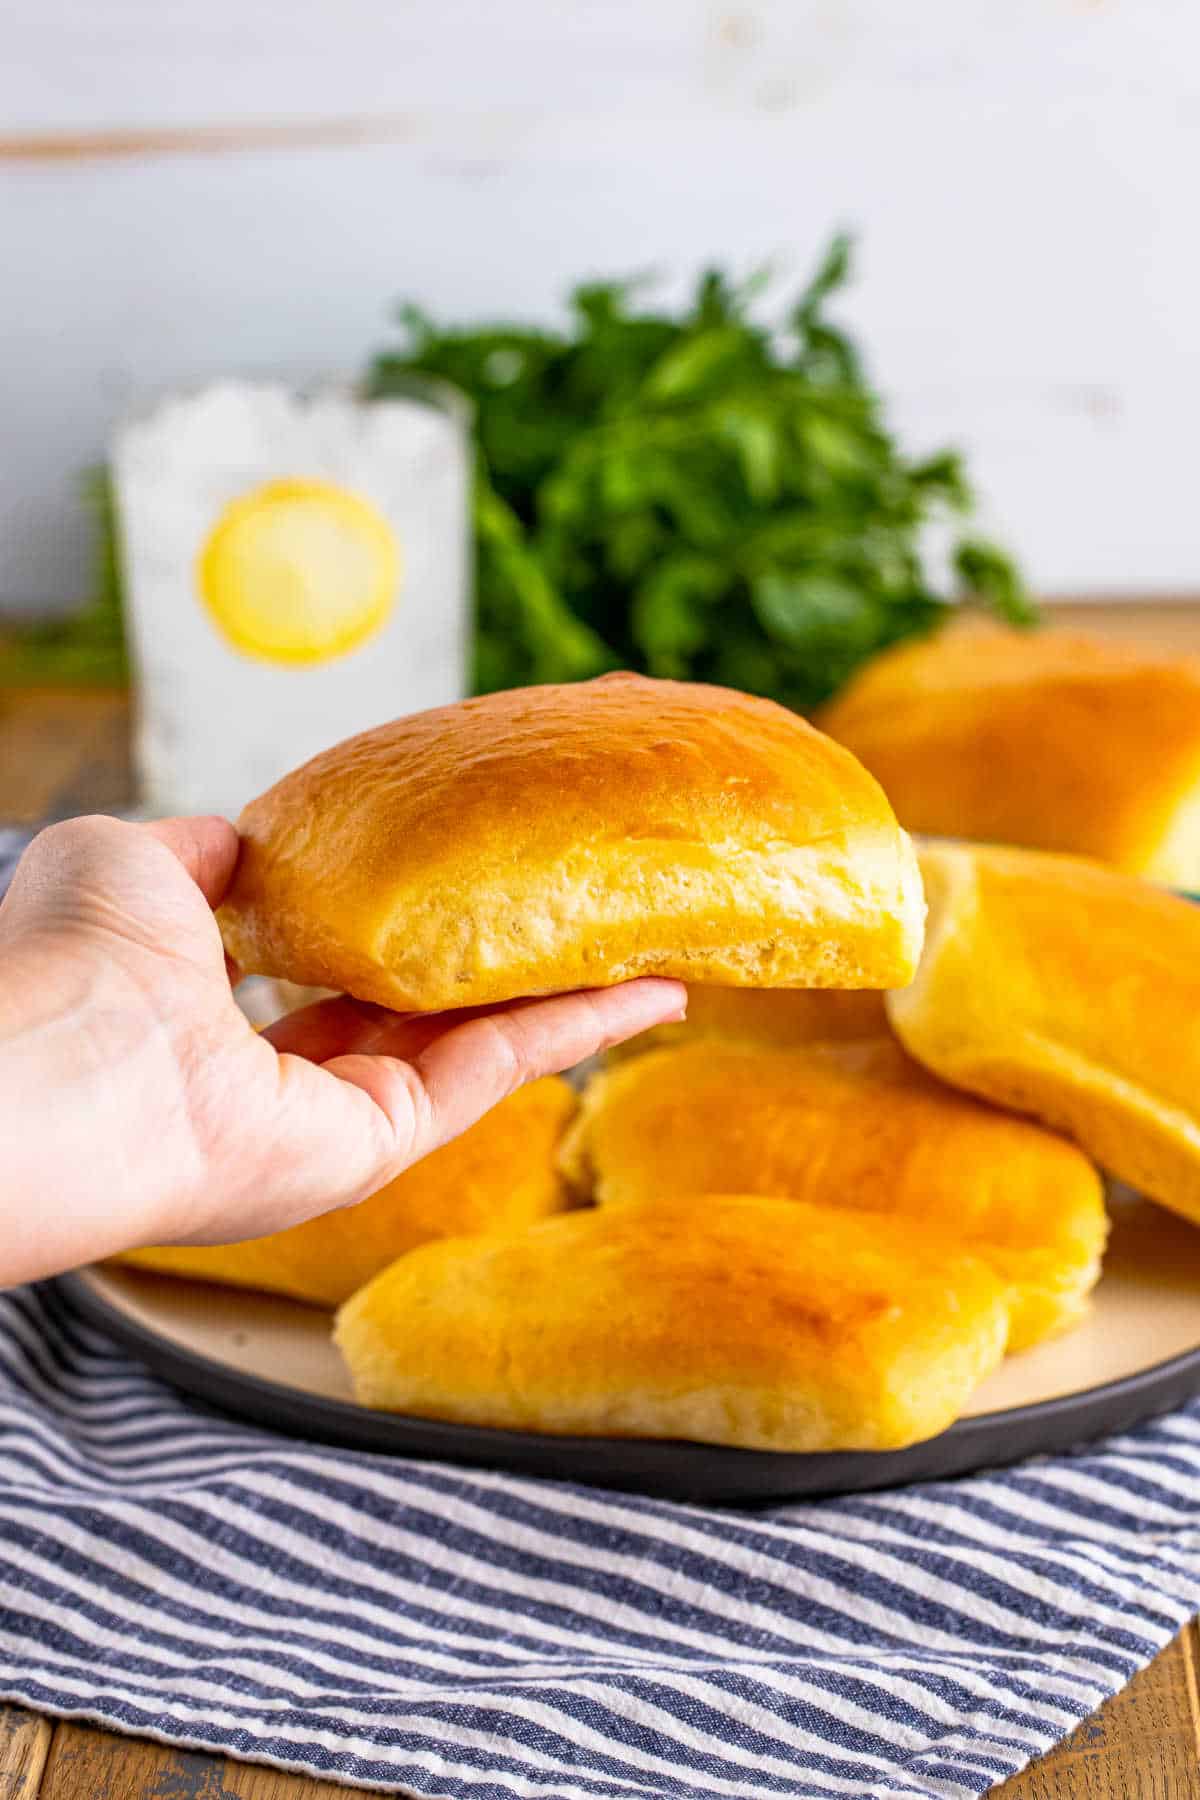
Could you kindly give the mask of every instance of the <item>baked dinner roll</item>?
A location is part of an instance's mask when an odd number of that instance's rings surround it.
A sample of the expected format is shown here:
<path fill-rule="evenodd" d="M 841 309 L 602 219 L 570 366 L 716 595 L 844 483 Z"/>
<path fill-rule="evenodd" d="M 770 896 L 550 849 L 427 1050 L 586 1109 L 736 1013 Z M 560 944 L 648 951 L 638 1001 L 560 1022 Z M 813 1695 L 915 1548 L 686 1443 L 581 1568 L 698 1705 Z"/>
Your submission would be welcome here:
<path fill-rule="evenodd" d="M 786 1047 L 821 1040 L 855 1040 L 889 1033 L 883 992 L 877 990 L 799 989 L 751 989 L 689 984 L 687 1016 L 682 1022 L 655 1027 L 610 1049 L 604 1054 L 609 1061 L 623 1060 L 657 1047 L 710 1038 L 769 1047 Z"/>
<path fill-rule="evenodd" d="M 955 1085 L 1035 1116 L 1070 1135 L 1111 1173 L 1190 1219 L 1200 1222 L 1200 908 L 1140 881 L 1078 859 L 1007 849 L 930 845 L 921 852 L 932 913 L 927 951 L 914 987 L 887 1001 L 894 1028 L 913 1055 Z"/>
<path fill-rule="evenodd" d="M 779 1451 L 896 1448 L 946 1428 L 1004 1352 L 1009 1314 L 1003 1286 L 985 1265 L 930 1233 L 915 1242 L 911 1224 L 756 1198 L 702 1196 L 568 1214 L 520 1232 L 431 1244 L 394 1264 L 341 1308 L 335 1332 L 361 1404 L 427 1417 L 538 1432 L 689 1439 Z"/>
<path fill-rule="evenodd" d="M 896 1222 L 917 1249 L 930 1233 L 949 1236 L 985 1260 L 1013 1288 L 1011 1348 L 1023 1347 L 1077 1322 L 1098 1275 L 1108 1228 L 1100 1177 L 1078 1148 L 1028 1122 L 976 1102 L 933 1079 L 889 1039 L 774 1050 L 709 1042 L 655 1052 L 600 1075 L 588 1086 L 579 1115 L 563 1142 L 562 1163 L 573 1189 L 601 1204 L 651 1204 L 663 1196 L 720 1192 L 757 1193 Z"/>
<path fill-rule="evenodd" d="M 173 1246 L 132 1251 L 115 1260 L 175 1275 L 282 1293 L 321 1305 L 336 1306 L 401 1254 L 434 1238 L 525 1226 L 560 1210 L 567 1200 L 554 1164 L 558 1140 L 577 1103 L 568 1083 L 551 1076 L 519 1089 L 460 1136 L 420 1161 L 360 1205 L 330 1212 L 301 1225 L 263 1238 L 222 1246 Z"/>
<path fill-rule="evenodd" d="M 848 753 L 778 705 L 731 691 L 619 674 L 586 683 L 497 693 L 398 720 L 319 755 L 247 807 L 238 823 L 244 845 L 232 889 L 219 914 L 227 948 L 243 969 L 346 992 L 400 1010 L 427 1011 L 610 984 L 648 973 L 739 985 L 885 987 L 909 980 L 919 953 L 924 910 L 915 858 L 880 789 Z"/>
<path fill-rule="evenodd" d="M 1200 662 L 1056 630 L 1018 631 L 979 622 L 892 650 L 872 661 L 818 717 L 819 726 L 850 748 L 881 781 L 903 825 L 916 832 L 1080 853 L 1174 887 L 1200 888 Z"/>

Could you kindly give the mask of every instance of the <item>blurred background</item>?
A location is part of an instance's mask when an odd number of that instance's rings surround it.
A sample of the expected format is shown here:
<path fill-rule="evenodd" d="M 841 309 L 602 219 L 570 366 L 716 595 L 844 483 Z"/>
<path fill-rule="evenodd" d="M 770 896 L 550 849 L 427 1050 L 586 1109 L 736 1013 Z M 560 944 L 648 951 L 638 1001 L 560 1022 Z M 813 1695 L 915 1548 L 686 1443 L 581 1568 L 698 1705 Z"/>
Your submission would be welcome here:
<path fill-rule="evenodd" d="M 637 302 L 668 313 L 688 305 L 701 270 L 716 267 L 733 286 L 769 264 L 782 317 L 841 229 L 853 237 L 853 271 L 822 304 L 859 350 L 891 437 L 910 464 L 961 450 L 975 501 L 970 533 L 1009 554 L 1031 593 L 1061 601 L 1178 601 L 1200 591 L 1193 441 L 1200 381 L 1195 324 L 1200 277 L 1193 185 L 1200 152 L 1200 12 L 1183 0 L 573 0 L 415 0 L 263 1 L 221 0 L 14 0 L 0 66 L 0 204 L 5 252 L 0 297 L 0 379 L 7 453 L 0 468 L 0 618 L 29 620 L 78 607 L 105 581 L 104 550 L 81 478 L 110 455 L 114 426 L 167 391 L 227 376 L 277 377 L 291 384 L 359 379 L 402 334 L 395 309 L 411 301 L 439 325 L 563 326 L 573 286 L 648 272 L 660 278 Z M 679 672 L 727 673 L 710 652 Z"/>

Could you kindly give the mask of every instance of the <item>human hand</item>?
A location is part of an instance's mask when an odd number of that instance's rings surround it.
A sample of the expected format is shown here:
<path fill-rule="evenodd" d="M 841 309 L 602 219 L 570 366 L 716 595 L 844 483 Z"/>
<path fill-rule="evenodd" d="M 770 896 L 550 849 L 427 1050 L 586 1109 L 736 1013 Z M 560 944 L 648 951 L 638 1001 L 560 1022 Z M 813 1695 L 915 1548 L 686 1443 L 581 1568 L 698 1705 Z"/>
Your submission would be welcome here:
<path fill-rule="evenodd" d="M 363 1198 L 466 1127 L 518 1086 L 683 1013 L 686 992 L 678 982 L 643 979 L 612 988 L 459 1013 L 407 1018 L 342 998 L 305 1008 L 258 1035 L 237 1007 L 214 914 L 232 875 L 239 845 L 234 828 L 221 818 L 175 819 L 142 826 L 96 816 L 53 826 L 36 837 L 18 866 L 0 914 L 0 1284 L 23 1281 L 146 1243 L 230 1241 L 268 1233 Z"/>

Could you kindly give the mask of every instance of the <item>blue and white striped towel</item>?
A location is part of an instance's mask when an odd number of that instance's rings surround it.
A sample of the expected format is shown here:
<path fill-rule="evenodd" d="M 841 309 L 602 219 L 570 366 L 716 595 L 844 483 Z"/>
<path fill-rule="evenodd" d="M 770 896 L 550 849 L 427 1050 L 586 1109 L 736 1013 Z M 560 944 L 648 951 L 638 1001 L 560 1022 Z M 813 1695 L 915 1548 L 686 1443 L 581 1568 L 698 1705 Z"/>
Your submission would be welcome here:
<path fill-rule="evenodd" d="M 978 1795 L 1057 1741 L 1150 1658 L 1200 1605 L 1200 1404 L 1096 1447 L 1010 1470 L 892 1492 L 739 1514 L 284 1441 L 185 1401 L 41 1288 L 0 1295 L 0 1695 L 47 1711 L 370 1787 L 465 1800 L 679 1800 Z"/>
<path fill-rule="evenodd" d="M 745 1515 L 288 1442 L 188 1404 L 41 1289 L 0 1295 L 0 1694 L 46 1711 L 373 1787 L 472 1800 L 843 1796 L 976 1796 L 1058 1740 L 1157 1651 L 1200 1604 L 1200 1406 L 1079 1454 L 949 1483 Z"/>

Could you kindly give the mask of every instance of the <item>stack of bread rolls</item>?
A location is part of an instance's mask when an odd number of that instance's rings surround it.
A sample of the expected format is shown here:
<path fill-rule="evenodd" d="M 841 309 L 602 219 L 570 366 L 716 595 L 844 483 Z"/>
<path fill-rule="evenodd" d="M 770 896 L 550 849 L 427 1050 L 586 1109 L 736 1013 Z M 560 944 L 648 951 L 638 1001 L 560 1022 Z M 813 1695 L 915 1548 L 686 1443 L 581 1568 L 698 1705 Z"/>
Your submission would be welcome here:
<path fill-rule="evenodd" d="M 588 1079 L 538 1081 L 360 1206 L 247 1245 L 137 1250 L 126 1259 L 160 1271 L 275 1291 L 338 1310 L 334 1332 L 362 1403 L 421 1416 L 526 1430 L 681 1438 L 778 1451 L 895 1448 L 946 1428 L 999 1359 L 1077 1323 L 1099 1276 L 1107 1228 L 1100 1168 L 1200 1221 L 1200 1009 L 1189 996 L 1200 979 L 1200 911 L 1136 877 L 1065 856 L 928 843 L 918 856 L 878 782 L 847 748 L 772 703 L 722 690 L 617 675 L 579 686 L 507 692 L 402 720 L 327 751 L 250 805 L 239 822 L 244 852 L 220 921 L 228 950 L 243 969 L 419 1013 L 660 975 L 690 983 L 689 1021 L 641 1040 Z M 1177 819 L 1154 840 L 1169 863 L 1185 835 Z"/>

